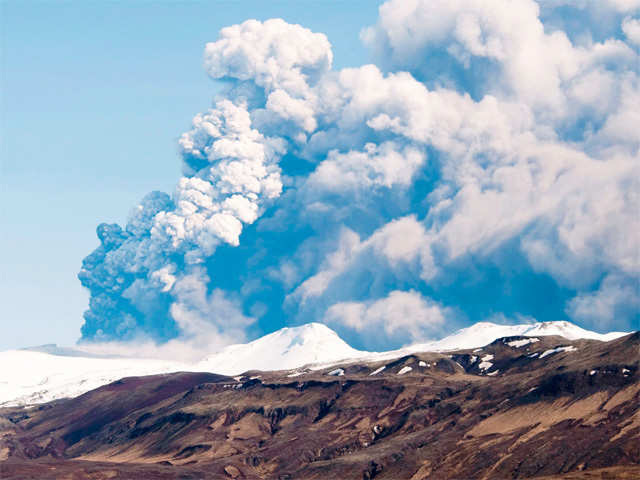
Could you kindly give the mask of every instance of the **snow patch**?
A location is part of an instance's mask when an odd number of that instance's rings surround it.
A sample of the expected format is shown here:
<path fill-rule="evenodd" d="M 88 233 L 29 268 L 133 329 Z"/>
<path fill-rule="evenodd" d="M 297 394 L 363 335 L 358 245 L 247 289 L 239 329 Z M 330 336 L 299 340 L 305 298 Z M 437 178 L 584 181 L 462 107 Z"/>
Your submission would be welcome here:
<path fill-rule="evenodd" d="M 419 364 L 420 367 L 427 367 L 427 363 L 423 361 L 420 361 Z"/>
<path fill-rule="evenodd" d="M 513 341 L 507 342 L 507 345 L 511 347 L 518 348 L 540 341 L 539 340 L 538 338 L 530 338 L 528 339 L 515 340 Z"/>
<path fill-rule="evenodd" d="M 547 350 L 542 353 L 539 358 L 541 359 L 549 355 L 561 352 L 567 352 L 576 351 L 577 349 L 573 346 L 562 346 L 560 347 L 555 347 L 557 348 Z"/>
<path fill-rule="evenodd" d="M 369 374 L 371 376 L 372 376 L 376 375 L 384 370 L 385 370 L 386 366 L 381 366 Z"/>
<path fill-rule="evenodd" d="M 482 370 L 485 371 L 492 367 L 493 365 L 490 361 L 495 357 L 489 353 L 481 358 L 481 362 L 478 367 Z"/>
<path fill-rule="evenodd" d="M 345 372 L 344 371 L 342 368 L 339 368 L 328 372 L 328 375 L 333 376 L 343 376 Z"/>
<path fill-rule="evenodd" d="M 404 367 L 398 371 L 398 375 L 402 375 L 411 371 L 412 371 L 412 367 L 406 366 Z"/>

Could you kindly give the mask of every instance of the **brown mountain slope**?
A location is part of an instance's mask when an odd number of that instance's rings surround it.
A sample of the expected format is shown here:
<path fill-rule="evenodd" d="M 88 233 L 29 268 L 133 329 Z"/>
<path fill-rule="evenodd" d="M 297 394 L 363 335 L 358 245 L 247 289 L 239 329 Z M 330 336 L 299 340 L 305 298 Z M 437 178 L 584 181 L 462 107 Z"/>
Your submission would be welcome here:
<path fill-rule="evenodd" d="M 583 340 L 570 342 L 559 337 L 540 337 L 540 341 L 518 346 L 507 344 L 523 337 L 502 338 L 482 349 L 444 354 L 424 353 L 378 363 L 353 363 L 311 372 L 249 372 L 238 381 L 217 375 L 184 373 L 124 379 L 71 400 L 60 401 L 30 409 L 3 409 L 0 419 L 0 478 L 188 478 L 307 479 L 546 478 L 638 478 L 640 474 L 640 333 L 605 343 Z"/>

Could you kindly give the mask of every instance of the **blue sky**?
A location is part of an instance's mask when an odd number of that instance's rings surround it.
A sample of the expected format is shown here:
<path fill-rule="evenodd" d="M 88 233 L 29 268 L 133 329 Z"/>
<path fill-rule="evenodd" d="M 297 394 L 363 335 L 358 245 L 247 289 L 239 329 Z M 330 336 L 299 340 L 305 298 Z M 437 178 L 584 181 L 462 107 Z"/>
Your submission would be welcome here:
<path fill-rule="evenodd" d="M 180 338 L 218 343 L 241 341 L 286 325 L 323 320 L 359 348 L 386 348 L 432 336 L 478 320 L 510 321 L 567 319 L 596 330 L 638 328 L 638 251 L 629 242 L 637 232 L 637 184 L 638 138 L 629 128 L 638 91 L 638 9 L 585 2 L 576 8 L 547 1 L 536 14 L 533 2 L 521 0 L 508 13 L 500 5 L 459 7 L 442 2 L 388 3 L 379 14 L 377 2 L 121 2 L 3 2 L 2 131 L 2 301 L 4 308 L 0 349 L 45 343 L 71 344 L 79 338 L 81 325 L 86 339 Z M 241 189 L 231 217 L 214 222 L 216 230 L 197 228 L 178 237 L 172 227 L 192 215 L 170 205 L 159 211 L 152 204 L 166 200 L 155 196 L 141 210 L 168 213 L 152 235 L 147 224 L 121 244 L 109 243 L 110 254 L 91 263 L 84 280 L 96 300 L 91 323 L 83 320 L 89 297 L 76 278 L 83 258 L 99 245 L 95 228 L 101 222 L 125 224 L 128 214 L 149 191 L 174 192 L 181 177 L 206 181 L 180 184 L 180 198 L 191 199 L 196 191 L 222 205 L 220 175 L 217 184 L 203 157 L 216 140 L 201 126 L 189 131 L 193 115 L 210 107 L 214 94 L 232 103 L 216 107 L 215 119 L 249 118 L 259 135 L 246 145 L 267 151 L 256 199 Z M 203 47 L 219 39 L 219 29 L 251 19 L 281 18 L 310 30 L 301 31 L 286 24 L 257 24 L 226 37 L 232 51 L 219 41 L 211 48 L 203 71 Z M 133 268 L 129 254 L 151 246 L 162 252 Z M 254 55 L 256 38 L 278 52 Z M 578 26 L 567 20 L 578 12 L 585 21 Z M 278 69 L 261 71 L 245 59 Z M 195 147 L 177 141 L 184 132 Z M 505 25 L 519 25 L 521 34 L 510 31 Z M 114 289 L 120 276 L 127 289 Z M 302 41 L 300 52 L 285 51 Z M 311 31 L 326 34 L 329 45 Z"/>

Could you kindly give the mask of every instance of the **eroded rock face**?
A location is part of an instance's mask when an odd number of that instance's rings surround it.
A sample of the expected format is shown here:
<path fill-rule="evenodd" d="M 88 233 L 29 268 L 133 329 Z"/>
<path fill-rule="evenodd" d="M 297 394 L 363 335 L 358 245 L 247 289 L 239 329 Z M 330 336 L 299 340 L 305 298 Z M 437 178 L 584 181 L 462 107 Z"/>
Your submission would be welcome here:
<path fill-rule="evenodd" d="M 234 479 L 240 478 L 242 474 L 240 470 L 236 467 L 232 465 L 229 465 L 224 468 L 224 472 L 230 477 Z"/>
<path fill-rule="evenodd" d="M 609 342 L 573 341 L 551 336 L 529 344 L 516 337 L 498 340 L 478 351 L 463 351 L 446 354 L 415 354 L 385 362 L 348 364 L 289 376 L 291 372 L 250 372 L 238 380 L 217 375 L 184 373 L 125 379 L 75 398 L 27 409 L 3 409 L 0 418 L 0 478 L 43 478 L 52 473 L 63 478 L 168 478 L 325 479 L 527 478 L 545 476 L 568 478 L 640 475 L 640 375 L 638 369 L 639 333 Z M 328 375 L 340 367 L 344 375 Z"/>

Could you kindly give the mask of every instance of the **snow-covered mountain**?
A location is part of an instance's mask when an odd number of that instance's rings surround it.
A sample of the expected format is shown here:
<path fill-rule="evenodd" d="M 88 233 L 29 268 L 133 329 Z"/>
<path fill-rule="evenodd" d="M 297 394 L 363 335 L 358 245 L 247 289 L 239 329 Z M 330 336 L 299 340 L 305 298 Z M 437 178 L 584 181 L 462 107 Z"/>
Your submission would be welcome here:
<path fill-rule="evenodd" d="M 443 351 L 476 348 L 484 346 L 492 342 L 497 338 L 513 336 L 525 336 L 530 337 L 556 335 L 561 336 L 569 340 L 588 339 L 603 341 L 608 341 L 628 334 L 625 332 L 613 332 L 602 334 L 587 330 L 566 321 L 552 321 L 550 322 L 540 322 L 531 324 L 503 325 L 487 322 L 480 322 L 468 327 L 459 330 L 441 340 L 413 345 L 401 350 L 414 352 L 425 351 L 433 351 L 438 352 Z"/>
<path fill-rule="evenodd" d="M 47 402 L 59 398 L 74 397 L 98 387 L 128 376 L 137 376 L 172 372 L 185 370 L 185 367 L 177 362 L 135 358 L 97 358 L 89 356 L 82 357 L 75 353 L 71 356 L 48 353 L 30 350 L 11 350 L 0 352 L 0 406 L 21 405 Z"/>
<path fill-rule="evenodd" d="M 418 344 L 388 352 L 369 352 L 357 350 L 351 347 L 326 325 L 314 323 L 279 330 L 246 344 L 232 345 L 197 362 L 188 363 L 150 359 L 97 357 L 80 349 L 70 349 L 47 346 L 36 349 L 14 350 L 0 352 L 0 406 L 34 404 L 77 395 L 127 376 L 136 376 L 183 371 L 209 372 L 230 375 L 236 375 L 249 370 L 288 370 L 310 365 L 314 368 L 320 368 L 346 360 L 359 360 L 373 361 L 392 358 L 416 352 L 435 352 L 482 347 L 501 337 L 559 335 L 571 340 L 582 338 L 606 341 L 625 335 L 624 331 L 600 334 L 583 329 L 568 322 L 550 322 L 516 325 L 504 325 L 482 322 L 460 330 L 438 341 Z"/>
<path fill-rule="evenodd" d="M 79 349 L 58 347 L 50 345 L 22 350 L 0 351 L 0 406 L 20 405 L 47 402 L 58 398 L 73 397 L 124 377 L 166 373 L 180 371 L 209 372 L 227 375 L 235 375 L 252 369 L 265 370 L 286 370 L 309 364 L 332 362 L 347 358 L 359 358 L 370 353 L 353 349 L 328 327 L 318 323 L 311 323 L 302 326 L 282 329 L 246 344 L 230 345 L 219 352 L 208 356 L 201 361 L 190 363 L 137 358 L 105 357 L 101 358 Z"/>
<path fill-rule="evenodd" d="M 325 325 L 318 323 L 311 323 L 298 327 L 292 327 L 284 328 L 246 344 L 231 345 L 197 363 L 197 370 L 229 375 L 233 375 L 254 369 L 265 370 L 279 370 L 292 369 L 309 364 L 323 364 L 351 358 L 359 358 L 370 353 L 354 349 L 341 339 L 338 334 Z"/>

